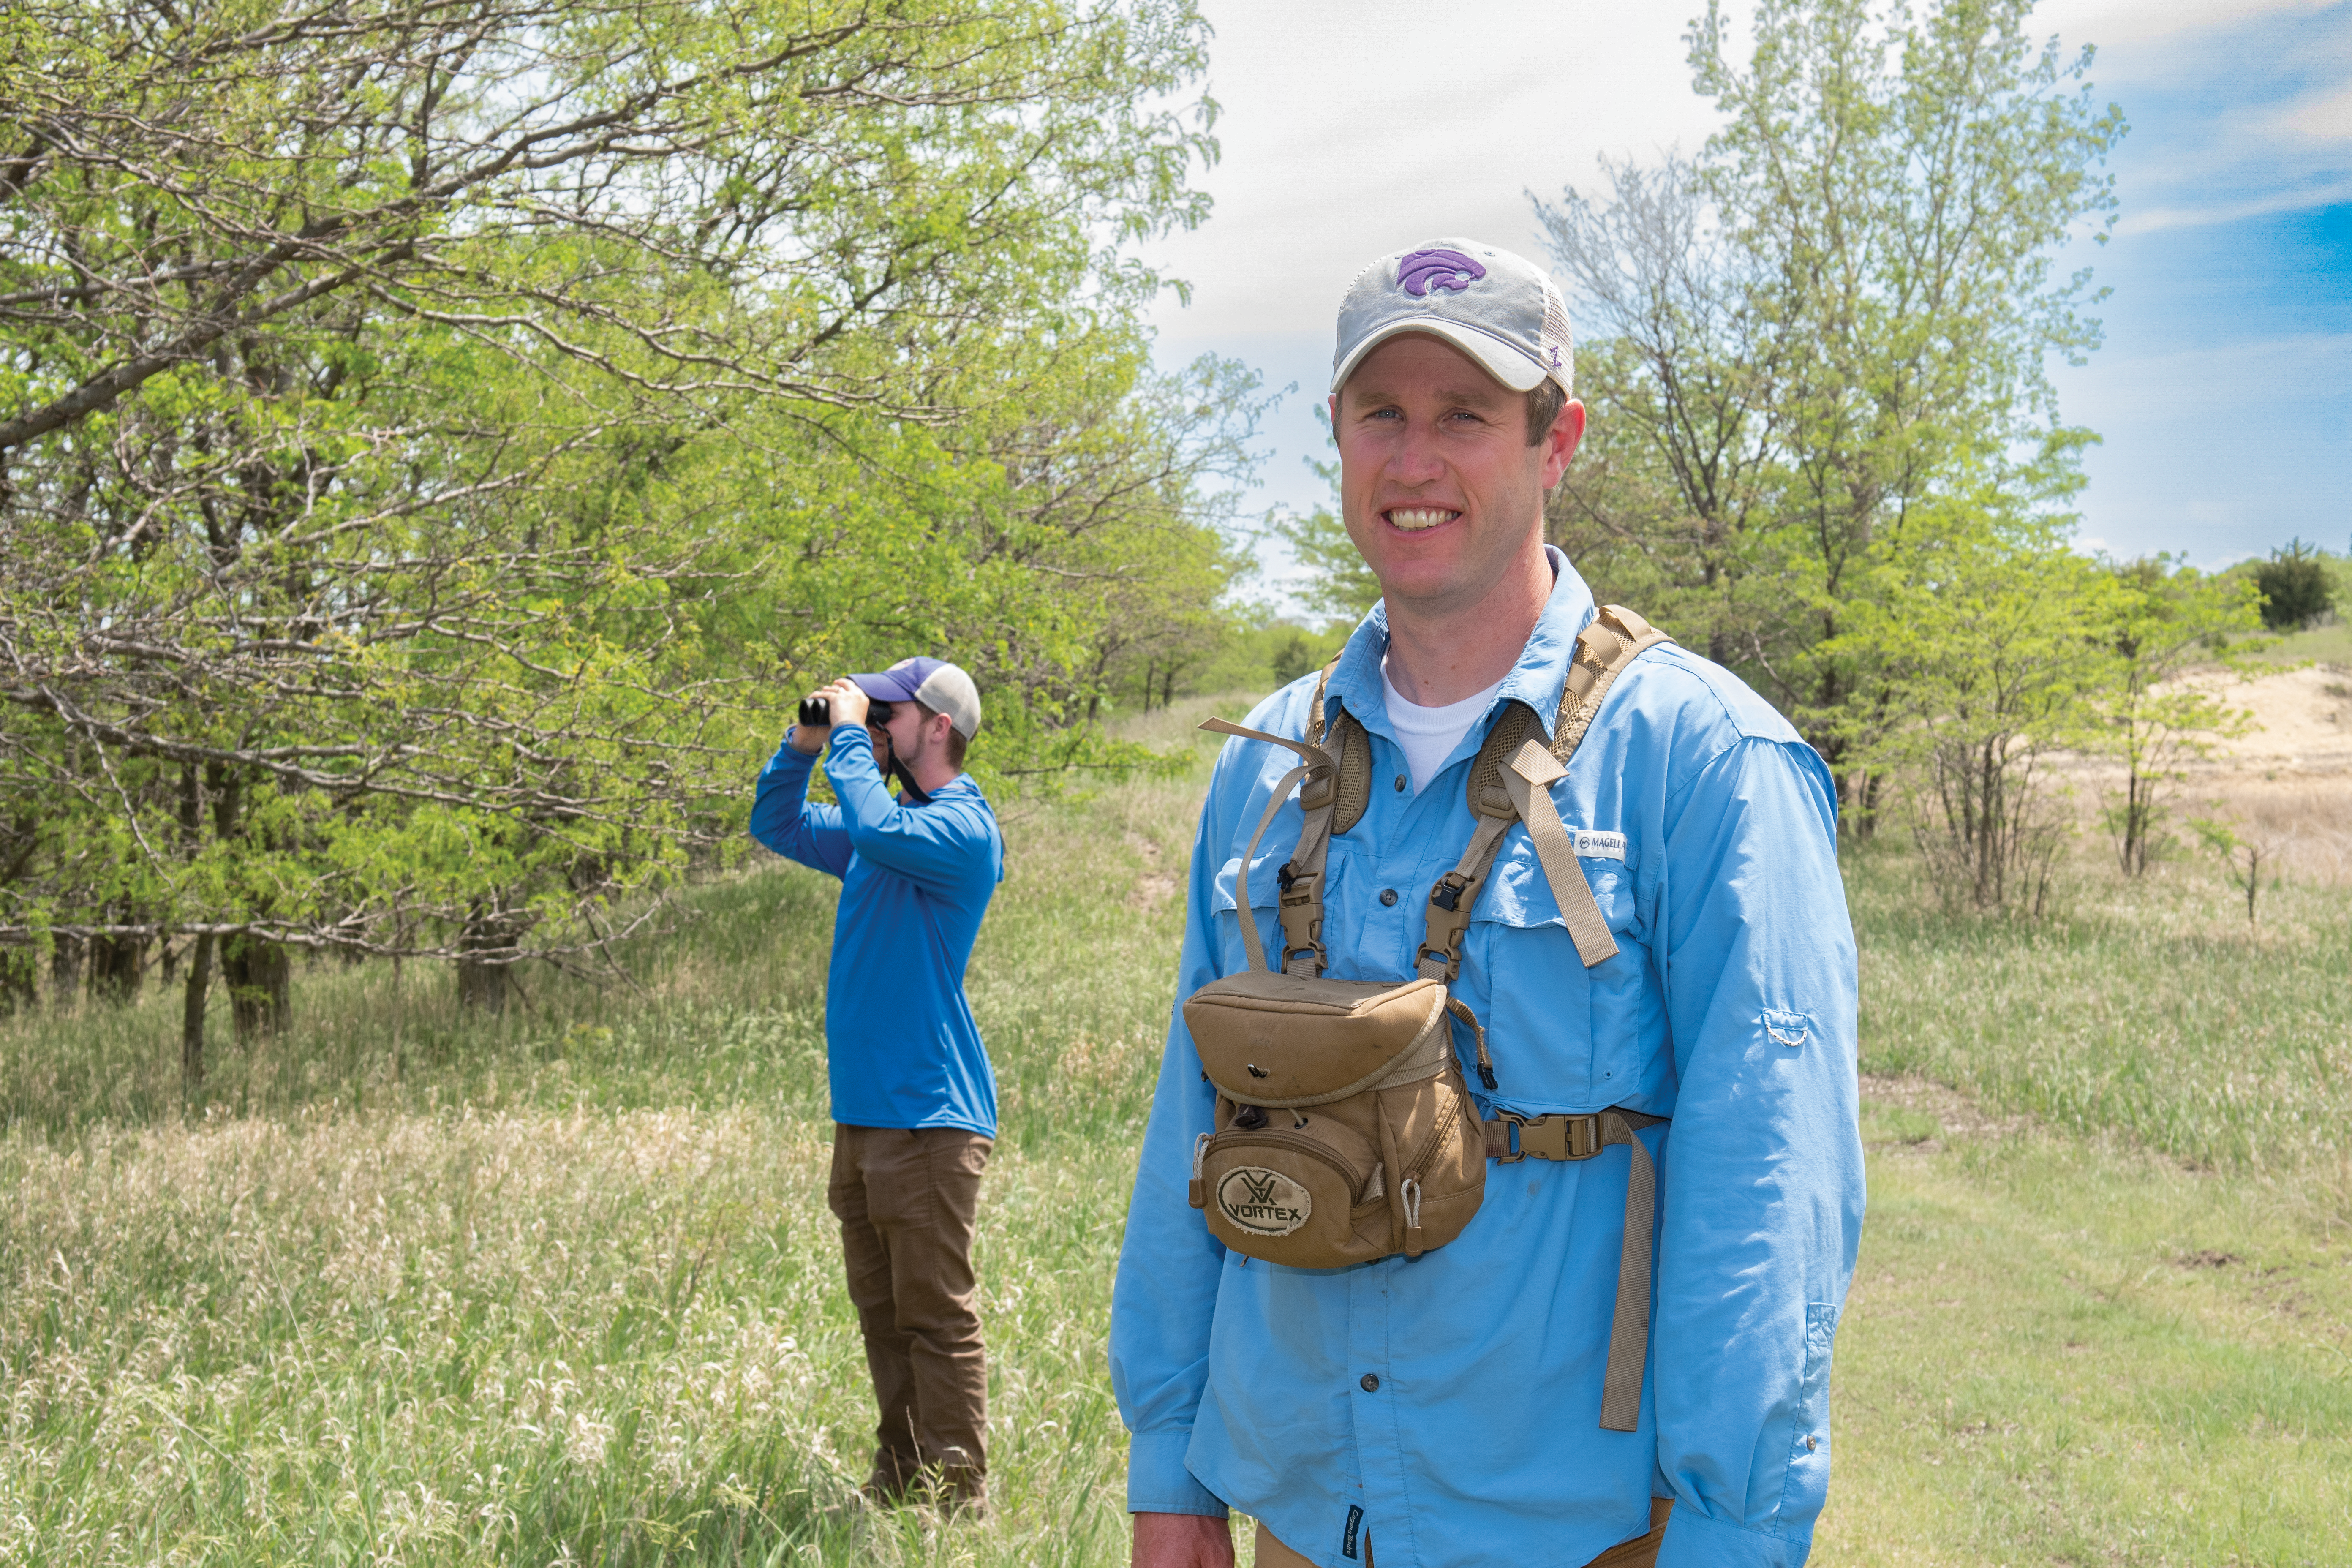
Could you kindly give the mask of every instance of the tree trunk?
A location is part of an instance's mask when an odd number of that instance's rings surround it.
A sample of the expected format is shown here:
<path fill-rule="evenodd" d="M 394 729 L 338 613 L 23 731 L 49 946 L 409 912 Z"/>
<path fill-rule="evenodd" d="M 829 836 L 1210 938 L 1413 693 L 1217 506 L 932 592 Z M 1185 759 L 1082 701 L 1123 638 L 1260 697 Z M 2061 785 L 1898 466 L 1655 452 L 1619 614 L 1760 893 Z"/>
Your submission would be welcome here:
<path fill-rule="evenodd" d="M 457 967 L 459 1003 L 466 1008 L 492 1015 L 502 1014 L 506 1002 L 508 971 L 505 965 L 479 962 L 460 958 Z"/>
<path fill-rule="evenodd" d="M 0 1018 L 10 1016 L 21 1010 L 29 1011 L 37 997 L 37 970 L 36 955 L 28 947 L 0 947 Z"/>
<path fill-rule="evenodd" d="M 261 1037 L 290 1027 L 290 963 L 286 947 L 247 934 L 233 937 L 222 945 L 222 976 L 229 987 L 236 1038 L 241 1047 L 248 1047 Z"/>
<path fill-rule="evenodd" d="M 60 1008 L 69 1005 L 79 989 L 84 942 L 79 936 L 68 935 L 56 938 L 52 952 L 51 973 L 51 994 L 53 1003 Z"/>
<path fill-rule="evenodd" d="M 486 913 L 477 910 L 461 932 L 460 946 L 464 953 L 499 954 L 500 958 L 461 956 L 456 964 L 460 1005 L 492 1015 L 504 1012 L 510 983 L 510 965 L 499 960 L 511 951 L 515 936 L 512 918 L 502 913 Z"/>
<path fill-rule="evenodd" d="M 101 935 L 89 939 L 88 950 L 88 981 L 91 995 L 100 1000 L 120 1004 L 129 1002 L 135 996 L 143 963 L 144 942 L 139 939 Z"/>
<path fill-rule="evenodd" d="M 184 993 L 181 1043 L 184 1090 L 193 1094 L 204 1082 L 204 1032 L 205 1010 L 215 937 L 207 932 L 197 935 L 189 958 L 189 969 Z"/>

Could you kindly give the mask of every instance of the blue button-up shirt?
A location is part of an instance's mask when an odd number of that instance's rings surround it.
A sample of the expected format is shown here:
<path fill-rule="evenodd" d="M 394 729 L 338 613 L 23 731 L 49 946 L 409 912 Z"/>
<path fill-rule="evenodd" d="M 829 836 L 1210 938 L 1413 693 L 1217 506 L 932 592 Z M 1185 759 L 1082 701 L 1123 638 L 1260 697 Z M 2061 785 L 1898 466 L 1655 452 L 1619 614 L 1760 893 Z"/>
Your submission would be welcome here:
<path fill-rule="evenodd" d="M 1864 1201 L 1857 1120 L 1855 954 L 1834 851 L 1834 788 L 1824 764 L 1777 712 L 1723 668 L 1671 645 L 1648 651 L 1621 676 L 1552 795 L 1566 826 L 1623 835 L 1622 856 L 1580 860 L 1620 952 L 1591 971 L 1581 965 L 1524 826 L 1512 827 L 1477 901 L 1454 990 L 1487 1026 L 1499 1087 L 1480 1111 L 1589 1113 L 1613 1105 L 1673 1119 L 1642 1132 L 1660 1172 L 1653 1332 L 1636 1432 L 1598 1426 L 1622 1240 L 1630 1152 L 1618 1147 L 1583 1163 L 1490 1163 L 1482 1208 L 1459 1239 L 1423 1256 L 1327 1271 L 1279 1268 L 1225 1251 L 1186 1202 L 1190 1153 L 1215 1103 L 1179 1009 L 1171 1028 L 1122 1250 L 1111 1328 L 1111 1376 L 1131 1436 L 1129 1505 L 1135 1511 L 1251 1514 L 1313 1562 L 1343 1568 L 1370 1533 L 1381 1568 L 1577 1564 L 1648 1529 L 1652 1497 L 1674 1499 L 1661 1565 L 1801 1563 L 1827 1489 L 1831 1342 L 1853 1267 Z M 1374 784 L 1363 818 L 1332 841 L 1325 885 L 1332 979 L 1411 978 L 1429 888 L 1455 862 L 1472 830 L 1465 773 L 1503 701 L 1526 702 L 1549 728 L 1580 631 L 1596 613 L 1588 588 L 1555 551 L 1556 588 L 1494 703 L 1424 790 L 1412 792 L 1381 695 L 1386 619 L 1376 607 L 1347 645 L 1329 689 L 1370 734 Z M 1193 853 L 1178 997 L 1245 966 L 1234 897 L 1241 854 L 1291 752 L 1236 739 L 1217 763 Z M 1267 831 L 1247 880 L 1263 941 L 1276 952 L 1277 878 L 1301 831 L 1296 796 Z M 1304 733 L 1313 679 L 1277 691 L 1247 721 L 1274 733 Z"/>
<path fill-rule="evenodd" d="M 964 975 L 983 915 L 1005 871 L 1003 837 L 989 804 L 969 774 L 959 774 L 919 805 L 900 804 L 879 770 L 870 735 L 861 724 L 834 726 L 824 761 L 838 805 L 810 804 L 805 796 L 815 760 L 784 741 L 760 776 L 750 824 L 751 836 L 776 853 L 844 879 L 828 970 L 825 1018 L 832 1116 L 845 1124 L 898 1129 L 950 1127 L 995 1136 L 996 1081 L 964 989 Z"/>

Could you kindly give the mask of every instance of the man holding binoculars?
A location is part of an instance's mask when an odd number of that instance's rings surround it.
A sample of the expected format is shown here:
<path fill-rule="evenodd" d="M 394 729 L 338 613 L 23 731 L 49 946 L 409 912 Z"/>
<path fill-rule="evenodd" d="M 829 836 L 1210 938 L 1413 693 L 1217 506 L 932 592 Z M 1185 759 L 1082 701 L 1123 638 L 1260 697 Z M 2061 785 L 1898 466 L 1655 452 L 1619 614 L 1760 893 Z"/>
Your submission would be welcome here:
<path fill-rule="evenodd" d="M 984 1506 L 986 1368 L 971 1256 L 980 1179 L 994 1139 L 996 1110 L 993 1074 L 963 989 L 963 975 L 982 916 L 1003 871 L 1003 841 L 989 804 L 961 765 L 982 719 L 979 693 L 962 668 L 932 658 L 911 658 L 882 672 L 839 679 L 803 702 L 800 719 L 760 776 L 749 831 L 771 850 L 843 879 L 828 976 L 825 1021 L 835 1143 L 827 1201 L 841 1223 L 850 1293 L 858 1312 L 880 1414 L 876 1458 L 864 1495 L 887 1504 L 918 1491 L 958 1506 Z M 809 804 L 807 785 L 820 753 L 838 805 Z M 895 799 L 885 774 L 896 774 L 904 791 Z"/>

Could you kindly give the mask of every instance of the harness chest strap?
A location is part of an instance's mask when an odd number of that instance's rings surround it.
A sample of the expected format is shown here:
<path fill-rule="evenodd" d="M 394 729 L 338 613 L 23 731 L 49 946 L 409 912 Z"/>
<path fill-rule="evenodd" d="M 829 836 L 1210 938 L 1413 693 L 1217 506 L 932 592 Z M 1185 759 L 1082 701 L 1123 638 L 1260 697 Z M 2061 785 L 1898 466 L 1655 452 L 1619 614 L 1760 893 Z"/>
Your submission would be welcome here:
<path fill-rule="evenodd" d="M 1614 1108 L 1590 1116 L 1553 1115 L 1529 1119 L 1508 1114 L 1483 1123 L 1488 1158 L 1510 1164 L 1528 1157 L 1567 1161 L 1594 1158 L 1605 1148 L 1622 1144 L 1630 1151 L 1623 1230 L 1600 1422 L 1602 1429 L 1635 1431 L 1649 1330 L 1656 1182 L 1654 1163 L 1636 1131 L 1669 1119 Z"/>

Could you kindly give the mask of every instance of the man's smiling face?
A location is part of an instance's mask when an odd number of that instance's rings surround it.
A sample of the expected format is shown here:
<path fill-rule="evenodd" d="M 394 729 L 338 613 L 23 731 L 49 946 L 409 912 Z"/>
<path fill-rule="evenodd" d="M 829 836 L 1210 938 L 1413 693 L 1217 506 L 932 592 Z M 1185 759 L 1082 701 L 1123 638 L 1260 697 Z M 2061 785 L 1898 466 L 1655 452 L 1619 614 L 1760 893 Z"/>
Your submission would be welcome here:
<path fill-rule="evenodd" d="M 1436 615 L 1476 603 L 1540 534 L 1543 496 L 1563 473 L 1583 428 L 1583 409 L 1570 401 L 1542 440 L 1529 446 L 1526 429 L 1527 395 L 1503 386 L 1465 354 L 1436 337 L 1413 332 L 1392 338 L 1368 353 L 1330 403 L 1339 452 L 1344 524 L 1389 597 Z"/>

